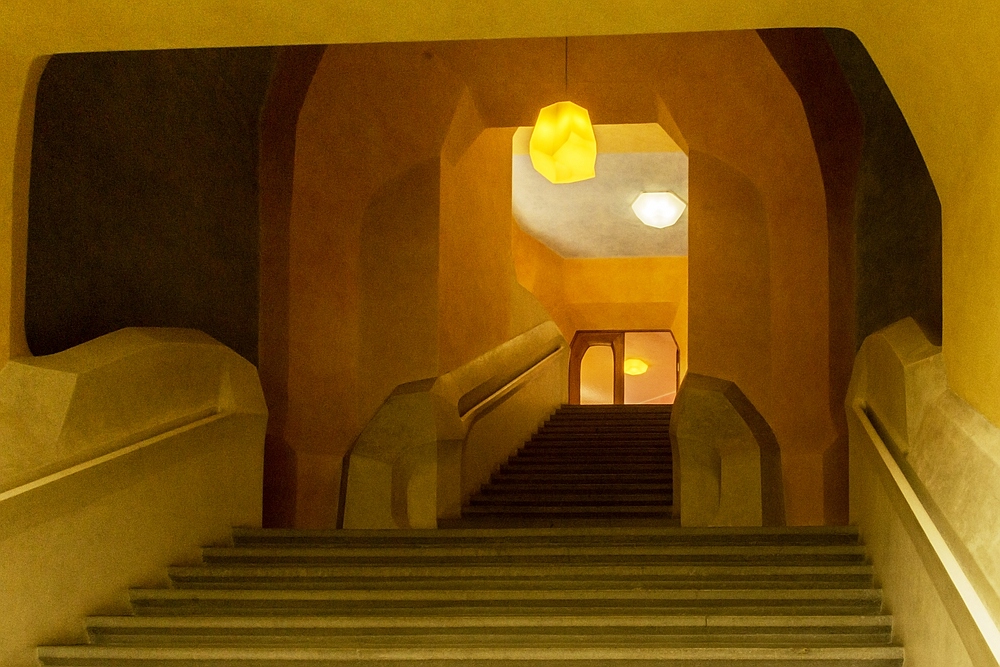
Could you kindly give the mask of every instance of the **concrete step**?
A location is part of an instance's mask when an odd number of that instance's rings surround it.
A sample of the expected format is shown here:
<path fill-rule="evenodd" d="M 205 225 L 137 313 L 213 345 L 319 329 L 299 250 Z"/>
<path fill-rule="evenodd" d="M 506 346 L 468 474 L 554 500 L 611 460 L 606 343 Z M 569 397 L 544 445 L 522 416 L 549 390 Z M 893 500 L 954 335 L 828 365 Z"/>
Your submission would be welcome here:
<path fill-rule="evenodd" d="M 238 589 L 141 589 L 129 591 L 132 605 L 137 614 L 158 616 L 177 615 L 211 616 L 310 615 L 345 614 L 352 610 L 371 615 L 405 616 L 413 612 L 424 615 L 433 610 L 436 614 L 461 615 L 499 613 L 517 615 L 576 615 L 587 609 L 591 614 L 620 615 L 624 611 L 646 615 L 669 612 L 693 615 L 874 615 L 881 610 L 881 592 L 871 588 L 779 589 L 558 589 L 552 590 L 526 587 L 520 590 L 496 589 L 433 589 L 358 590 Z"/>
<path fill-rule="evenodd" d="M 619 460 L 634 456 L 670 456 L 670 447 L 655 445 L 609 445 L 579 444 L 543 442 L 530 442 L 517 451 L 523 455 L 547 454 L 588 456 L 592 455 L 617 457 Z"/>
<path fill-rule="evenodd" d="M 597 495 L 634 493 L 665 494 L 672 497 L 672 483 L 648 483 L 644 484 L 628 483 L 592 484 L 553 483 L 547 484 L 518 482 L 515 478 L 504 482 L 496 482 L 483 486 L 480 493 L 486 495 L 513 493 L 523 494 L 536 493 L 566 494 L 575 495 Z"/>
<path fill-rule="evenodd" d="M 505 505 L 499 504 L 487 506 L 470 505 L 462 508 L 462 517 L 491 516 L 516 517 L 588 517 L 601 518 L 624 517 L 672 517 L 672 505 L 602 505 L 593 503 L 588 505 Z"/>
<path fill-rule="evenodd" d="M 662 436 L 669 434 L 669 420 L 639 423 L 634 420 L 623 421 L 616 423 L 605 420 L 594 420 L 590 423 L 576 421 L 548 422 L 543 425 L 539 432 L 551 433 L 608 434 L 612 435 L 623 434 L 630 435 L 635 434 L 639 435 Z"/>
<path fill-rule="evenodd" d="M 559 431 L 541 430 L 533 435 L 530 439 L 531 442 L 542 442 L 557 441 L 586 443 L 591 442 L 596 442 L 612 444 L 617 443 L 669 443 L 669 437 L 662 434 L 646 432 L 618 432 L 598 433 L 582 431 Z"/>
<path fill-rule="evenodd" d="M 604 416 L 627 416 L 632 417 L 669 415 L 673 410 L 673 405 L 562 405 L 554 414 L 560 416 L 571 416 L 580 418 L 597 415 Z"/>
<path fill-rule="evenodd" d="M 215 586 L 257 588 L 263 587 L 382 588 L 423 588 L 438 587 L 452 589 L 485 588 L 517 589 L 527 587 L 550 589 L 576 589 L 597 586 L 603 589 L 640 588 L 648 589 L 701 587 L 710 589 L 775 587 L 826 588 L 871 586 L 873 569 L 867 565 L 755 565 L 745 566 L 723 565 L 605 565 L 552 563 L 516 565 L 490 564 L 346 566 L 326 567 L 257 565 L 172 567 L 168 572 L 175 588 Z"/>
<path fill-rule="evenodd" d="M 516 471 L 555 474 L 593 474 L 597 473 L 625 475 L 630 474 L 657 474 L 667 475 L 671 473 L 672 466 L 667 463 L 634 463 L 612 462 L 595 464 L 587 463 L 534 461 L 516 458 L 506 464 L 502 464 L 500 468 L 501 472 Z"/>
<path fill-rule="evenodd" d="M 659 450 L 646 448 L 629 451 L 619 451 L 607 448 L 585 448 L 576 449 L 569 447 L 557 447 L 559 448 L 526 446 L 510 457 L 511 461 L 516 459 L 527 461 L 536 461 L 549 460 L 561 462 L 571 462 L 576 461 L 590 463 L 626 463 L 633 464 L 648 462 L 668 463 L 671 459 L 671 453 L 669 449 L 665 448 Z"/>
<path fill-rule="evenodd" d="M 585 548 L 594 547 L 607 548 L 612 543 L 616 549 L 635 547 L 718 546 L 732 547 L 749 546 L 850 546 L 864 553 L 858 542 L 858 529 L 852 526 L 817 527 L 678 528 L 670 527 L 637 527 L 489 529 L 381 530 L 311 530 L 234 528 L 233 543 L 239 546 L 283 547 L 287 546 L 365 548 L 432 546 L 438 548 L 460 547 L 464 549 L 510 547 L 528 548 L 533 546 Z"/>
<path fill-rule="evenodd" d="M 637 632 L 641 630 L 672 635 L 734 635 L 762 631 L 770 635 L 817 634 L 889 637 L 892 625 L 891 615 L 829 616 L 765 616 L 689 615 L 553 616 L 496 614 L 475 616 L 415 615 L 399 617 L 369 616 L 364 615 L 295 617 L 275 616 L 243 617 L 185 617 L 99 616 L 87 618 L 87 631 L 95 641 L 113 641 L 116 635 L 126 641 L 137 635 L 190 635 L 235 634 L 248 636 L 261 635 L 327 633 L 448 632 L 463 631 L 499 633 L 512 631 L 545 634 L 565 632 Z"/>
<path fill-rule="evenodd" d="M 591 456 L 583 455 L 576 457 L 571 455 L 560 456 L 548 454 L 533 456 L 512 456 L 506 464 L 512 468 L 521 469 L 533 468 L 537 466 L 558 466 L 570 470 L 576 470 L 580 468 L 604 470 L 620 470 L 639 469 L 645 466 L 652 466 L 655 471 L 659 472 L 668 469 L 672 471 L 669 455 L 635 457 L 631 457 L 623 461 L 621 457 L 611 456 Z"/>
<path fill-rule="evenodd" d="M 555 541 L 549 544 L 537 544 L 499 541 L 466 545 L 452 543 L 440 545 L 428 544 L 387 548 L 376 543 L 371 545 L 331 542 L 315 546 L 252 546 L 207 548 L 202 551 L 205 563 L 280 563 L 325 565 L 422 563 L 543 563 L 547 562 L 599 564 L 603 562 L 653 564 L 687 563 L 788 564 L 863 564 L 865 559 L 864 547 L 854 544 L 786 544 L 774 543 L 722 545 L 709 542 L 706 534 L 704 543 L 648 544 L 639 543 L 604 544 L 594 541 L 576 546 Z"/>
<path fill-rule="evenodd" d="M 520 648 L 456 647 L 415 648 L 411 647 L 371 648 L 223 648 L 155 648 L 83 646 L 79 647 L 39 647 L 39 659 L 43 665 L 124 667 L 134 665 L 246 665 L 256 667 L 281 667 L 311 663 L 315 664 L 374 665 L 381 667 L 416 665 L 431 667 L 460 664 L 466 667 L 535 667 L 570 664 L 591 667 L 602 665 L 625 667 L 658 665 L 668 667 L 677 665 L 707 667 L 773 665 L 788 667 L 811 665 L 818 667 L 897 667 L 902 664 L 903 652 L 901 647 L 819 647 L 808 649 L 793 647 L 616 647 L 567 646 Z"/>
<path fill-rule="evenodd" d="M 510 481 L 515 481 L 527 483 L 543 483 L 550 482 L 566 484 L 588 484 L 593 483 L 608 484 L 632 482 L 643 483 L 664 483 L 672 479 L 672 470 L 661 470 L 654 472 L 639 472 L 625 473 L 602 470 L 598 472 L 568 472 L 564 471 L 556 477 L 549 471 L 533 470 L 529 468 L 517 468 L 513 469 L 500 467 L 502 469 L 491 476 L 491 483 Z"/>
<path fill-rule="evenodd" d="M 672 504 L 672 497 L 670 493 L 650 494 L 635 493 L 601 494 L 555 494 L 537 493 L 533 494 L 501 493 L 478 494 L 470 498 L 470 506 L 490 506 L 498 504 L 511 505 L 550 505 L 599 504 L 606 506 L 647 504 L 668 505 Z"/>

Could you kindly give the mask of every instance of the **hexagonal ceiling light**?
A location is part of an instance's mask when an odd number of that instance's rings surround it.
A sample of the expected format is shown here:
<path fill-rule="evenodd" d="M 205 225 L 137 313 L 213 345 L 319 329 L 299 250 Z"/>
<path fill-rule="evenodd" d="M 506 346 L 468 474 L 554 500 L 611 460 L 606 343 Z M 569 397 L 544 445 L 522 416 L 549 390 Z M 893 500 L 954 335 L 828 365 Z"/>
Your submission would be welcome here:
<path fill-rule="evenodd" d="M 674 225 L 680 218 L 686 208 L 686 203 L 671 192 L 644 192 L 637 197 L 632 205 L 632 210 L 643 224 L 652 227 L 661 229 Z"/>
<path fill-rule="evenodd" d="M 541 109 L 529 141 L 529 153 L 533 168 L 553 184 L 570 183 L 594 178 L 597 149 L 595 134 L 587 110 L 569 101 L 564 101 L 547 106 Z"/>

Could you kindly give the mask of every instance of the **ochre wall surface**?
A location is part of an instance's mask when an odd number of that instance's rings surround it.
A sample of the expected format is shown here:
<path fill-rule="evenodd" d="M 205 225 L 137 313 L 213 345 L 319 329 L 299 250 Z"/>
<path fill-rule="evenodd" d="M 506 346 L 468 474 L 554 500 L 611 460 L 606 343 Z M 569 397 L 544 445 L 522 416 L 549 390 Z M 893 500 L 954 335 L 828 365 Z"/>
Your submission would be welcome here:
<path fill-rule="evenodd" d="M 856 187 L 854 213 L 857 316 L 855 340 L 858 348 L 867 336 L 907 316 L 913 317 L 936 343 L 941 341 L 942 212 L 935 186 L 905 119 L 877 68 L 856 37 L 843 30 L 826 30 L 825 35 L 857 100 L 864 129 Z"/>
<path fill-rule="evenodd" d="M 1000 18 L 984 0 L 948 3 L 890 1 L 874 12 L 866 5 L 829 0 L 792 4 L 724 0 L 708 3 L 692 0 L 670 3 L 669 11 L 610 11 L 602 0 L 585 0 L 569 5 L 562 0 L 541 0 L 528 12 L 512 11 L 509 3 L 491 0 L 460 10 L 447 0 L 405 7 L 392 3 L 353 0 L 335 5 L 264 0 L 250 4 L 228 0 L 174 2 L 159 0 L 128 9 L 111 0 L 88 0 L 68 6 L 49 0 L 14 0 L 5 4 L 0 39 L 0 218 L 0 273 L 5 288 L 0 289 L 0 358 L 25 352 L 22 303 L 31 129 L 39 62 L 51 53 L 71 51 L 412 40 L 671 32 L 813 25 L 837 26 L 854 31 L 869 50 L 905 115 L 925 159 L 941 200 L 943 215 L 944 345 L 950 380 L 954 388 L 995 423 L 1000 423 L 1000 382 L 993 334 L 1000 326 L 1000 298 L 993 287 L 1000 278 L 1000 265 L 991 259 L 1000 249 L 1000 238 L 992 234 L 998 216 L 995 175 L 1000 168 L 1000 135 L 994 110 L 1000 100 L 1000 90 L 992 84 L 1000 51 Z"/>
<path fill-rule="evenodd" d="M 437 375 L 437 284 L 440 172 L 438 158 L 463 88 L 459 81 L 418 43 L 394 46 L 329 46 L 314 76 L 298 119 L 295 170 L 289 237 L 288 414 L 284 437 L 298 459 L 296 526 L 328 526 L 335 520 L 341 459 L 365 422 L 398 383 Z"/>
<path fill-rule="evenodd" d="M 842 523 L 846 521 L 847 478 L 843 474 L 847 459 L 847 423 L 843 404 L 857 347 L 856 330 L 861 308 L 856 298 L 858 265 L 855 238 L 855 190 L 861 158 L 863 135 L 862 119 L 858 104 L 839 63 L 822 30 L 817 29 L 758 30 L 761 38 L 798 93 L 808 121 L 823 178 L 827 218 L 829 297 L 829 408 L 836 432 L 836 439 L 824 455 L 825 518 L 828 523 Z M 869 267 L 867 271 L 877 271 L 879 267 Z M 882 299 L 892 294 L 880 294 Z"/>
<path fill-rule="evenodd" d="M 688 360 L 687 289 L 688 257 L 605 258 L 571 259 L 563 258 L 514 224 L 513 228 L 514 262 L 519 282 L 543 304 L 566 338 L 571 341 L 578 330 L 611 330 L 671 329 L 677 339 L 681 354 L 681 378 L 686 372 Z"/>
<path fill-rule="evenodd" d="M 441 160 L 441 199 L 439 281 L 439 318 L 438 339 L 441 373 L 449 372 L 522 332 L 510 332 L 511 304 L 508 296 L 512 273 L 511 242 L 511 159 L 510 150 L 513 127 L 484 130 L 452 161 L 451 155 L 464 147 L 450 145 L 481 130 L 481 121 L 469 98 L 455 118 L 446 151 Z"/>
<path fill-rule="evenodd" d="M 992 233 L 998 216 L 994 196 L 999 138 L 994 112 L 1000 93 L 991 82 L 1000 44 L 991 5 L 970 1 L 946 5 L 892 2 L 873 12 L 864 7 L 828 0 L 793 6 L 761 2 L 672 2 L 669 12 L 608 12 L 598 0 L 586 0 L 569 7 L 555 0 L 538 3 L 530 14 L 511 12 L 507 3 L 487 2 L 460 14 L 444 2 L 408 9 L 368 2 L 323 6 L 263 1 L 237 9 L 242 21 L 228 19 L 237 6 L 230 0 L 214 0 L 208 4 L 153 2 L 133 12 L 107 0 L 87 0 L 67 8 L 50 3 L 19 0 L 5 5 L 0 38 L 0 141 L 0 259 L 0 357 L 26 353 L 23 332 L 23 284 L 31 136 L 35 88 L 42 61 L 48 54 L 65 51 L 494 37 L 519 37 L 573 34 L 641 33 L 814 25 L 841 26 L 855 31 L 873 56 L 908 121 L 937 187 L 943 211 L 943 327 L 944 350 L 951 386 L 995 423 L 1000 423 L 1000 381 L 993 338 L 1000 320 L 1000 299 L 993 288 L 1000 272 L 992 258 L 1000 248 L 1000 240 Z"/>
<path fill-rule="evenodd" d="M 699 218 L 697 207 L 690 214 L 692 264 L 690 270 L 691 332 L 690 371 L 735 381 L 770 424 L 781 447 L 789 524 L 823 524 L 825 515 L 823 458 L 836 437 L 829 410 L 829 308 L 826 206 L 822 178 L 810 130 L 798 95 L 755 31 L 668 35 L 659 63 L 662 82 L 660 95 L 693 155 L 704 153 L 746 178 L 757 192 L 765 226 L 757 225 L 758 235 L 766 235 L 766 274 L 760 273 L 764 239 L 742 239 L 753 252 L 736 254 L 732 231 L 722 217 Z M 715 198 L 733 194 L 699 184 L 698 158 L 692 156 L 689 179 L 693 206 L 712 206 Z M 760 303 L 755 316 L 740 319 L 722 311 L 745 299 Z M 729 321 L 724 331 L 699 318 L 700 299 L 715 303 L 702 310 Z M 728 294 L 712 283 L 732 272 L 756 275 L 750 284 L 728 277 Z M 756 358 L 763 337 L 769 341 L 769 365 Z M 719 240 L 726 255 L 712 258 L 713 239 Z"/>

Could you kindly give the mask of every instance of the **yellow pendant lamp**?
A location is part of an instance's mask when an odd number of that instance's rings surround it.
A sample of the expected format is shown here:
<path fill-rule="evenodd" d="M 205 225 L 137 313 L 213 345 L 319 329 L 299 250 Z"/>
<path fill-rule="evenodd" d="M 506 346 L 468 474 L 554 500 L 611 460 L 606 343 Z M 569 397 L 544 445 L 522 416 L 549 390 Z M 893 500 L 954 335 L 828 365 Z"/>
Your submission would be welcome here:
<path fill-rule="evenodd" d="M 575 182 L 594 178 L 597 152 L 596 139 L 588 111 L 582 107 L 569 101 L 563 101 L 542 108 L 532 132 L 529 143 L 529 154 L 533 167 L 550 182 L 558 184 Z M 567 36 L 565 74 L 568 89 L 568 40 Z"/>
<path fill-rule="evenodd" d="M 593 127 L 587 110 L 569 101 L 563 101 L 544 107 L 540 112 L 530 138 L 529 153 L 534 168 L 552 183 L 570 183 L 594 178 L 597 149 Z"/>

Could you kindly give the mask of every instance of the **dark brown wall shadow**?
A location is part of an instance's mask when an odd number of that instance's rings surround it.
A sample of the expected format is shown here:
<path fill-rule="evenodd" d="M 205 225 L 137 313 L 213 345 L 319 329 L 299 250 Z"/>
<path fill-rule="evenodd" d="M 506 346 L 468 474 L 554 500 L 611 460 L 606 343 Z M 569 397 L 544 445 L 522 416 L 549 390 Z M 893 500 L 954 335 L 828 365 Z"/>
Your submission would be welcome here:
<path fill-rule="evenodd" d="M 126 326 L 192 327 L 204 331 L 256 364 L 258 352 L 258 284 L 259 266 L 258 161 L 260 112 L 274 65 L 274 48 L 238 48 L 53 55 L 40 80 L 37 97 L 30 181 L 25 326 L 29 346 L 34 355 L 52 354 Z"/>
<path fill-rule="evenodd" d="M 288 407 L 289 251 L 289 227 L 291 214 L 296 132 L 298 117 L 313 76 L 326 48 L 321 46 L 282 47 L 278 52 L 276 65 L 261 115 L 260 134 L 260 276 L 258 370 L 269 413 L 264 459 L 263 522 L 264 527 L 290 527 L 295 523 L 296 468 L 295 451 L 284 441 Z"/>
<path fill-rule="evenodd" d="M 846 524 L 848 520 L 847 439 L 847 422 L 843 405 L 857 348 L 856 327 L 855 191 L 861 159 L 863 135 L 861 114 L 853 93 L 834 54 L 821 29 L 770 29 L 757 32 L 800 96 L 810 128 L 822 174 L 826 198 L 828 228 L 830 413 L 837 433 L 836 439 L 824 456 L 825 521 L 829 524 Z"/>

